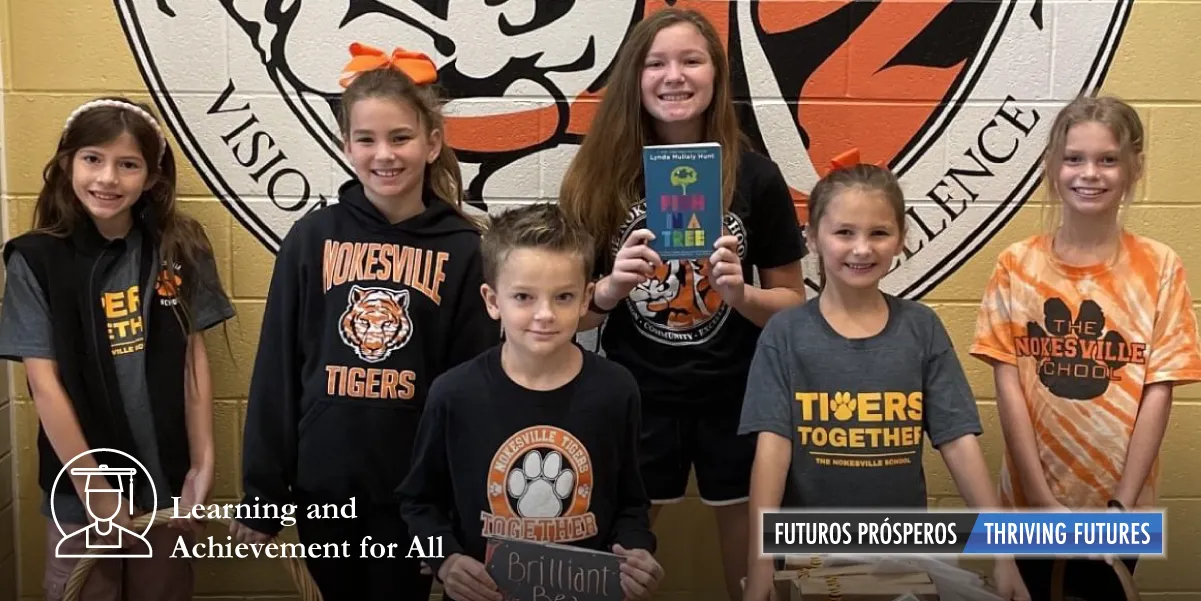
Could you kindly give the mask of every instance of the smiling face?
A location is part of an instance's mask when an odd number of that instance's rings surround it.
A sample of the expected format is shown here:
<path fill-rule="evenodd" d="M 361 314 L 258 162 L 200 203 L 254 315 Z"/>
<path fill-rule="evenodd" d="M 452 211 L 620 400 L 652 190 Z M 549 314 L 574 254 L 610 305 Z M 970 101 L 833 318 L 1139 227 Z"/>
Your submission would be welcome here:
<path fill-rule="evenodd" d="M 506 341 L 527 356 L 547 357 L 568 345 L 574 337 L 580 319 L 587 314 L 592 285 L 588 283 L 582 258 L 576 254 L 535 248 L 515 248 L 503 259 L 497 272 L 495 290 L 486 284 L 483 290 L 488 312 L 493 318 L 501 321 Z"/>
<path fill-rule="evenodd" d="M 1121 147 L 1109 127 L 1096 121 L 1086 121 L 1072 126 L 1068 131 L 1056 179 L 1059 195 L 1062 200 L 1066 218 L 1070 214 L 1081 216 L 1115 216 L 1127 191 L 1128 180 L 1122 168 Z"/>
<path fill-rule="evenodd" d="M 677 137 L 671 133 L 682 131 L 703 132 L 705 114 L 713 98 L 716 71 L 706 39 L 696 27 L 689 23 L 677 23 L 661 30 L 656 34 L 644 61 L 641 79 L 641 98 L 644 109 L 655 121 L 661 137 L 670 140 Z"/>
<path fill-rule="evenodd" d="M 132 225 L 131 208 L 150 185 L 149 170 L 139 146 L 133 136 L 126 132 L 106 144 L 87 146 L 81 148 L 75 153 L 71 163 L 71 179 L 73 191 L 104 236 L 112 238 L 123 236 Z"/>
<path fill-rule="evenodd" d="M 359 100 L 350 107 L 348 135 L 345 141 L 345 152 L 358 178 L 363 184 L 367 197 L 374 203 L 396 207 L 420 204 L 426 166 L 435 160 L 441 150 L 441 136 L 439 131 L 427 132 L 417 113 L 408 103 L 381 97 L 367 97 Z"/>
<path fill-rule="evenodd" d="M 830 199 L 809 239 L 810 250 L 820 256 L 828 283 L 837 283 L 851 289 L 875 288 L 889 270 L 893 259 L 902 251 L 904 238 L 896 216 L 897 212 L 885 195 L 877 191 L 857 186 L 843 188 Z"/>

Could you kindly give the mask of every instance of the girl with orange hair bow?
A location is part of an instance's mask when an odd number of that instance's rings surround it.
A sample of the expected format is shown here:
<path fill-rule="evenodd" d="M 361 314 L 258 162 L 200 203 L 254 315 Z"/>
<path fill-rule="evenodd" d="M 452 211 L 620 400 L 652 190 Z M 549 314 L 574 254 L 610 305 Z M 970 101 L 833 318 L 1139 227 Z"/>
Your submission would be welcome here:
<path fill-rule="evenodd" d="M 818 257 L 822 284 L 818 298 L 776 314 L 764 329 L 753 357 L 739 432 L 756 437 L 756 451 L 751 476 L 750 515 L 779 508 L 818 510 L 927 508 L 927 492 L 923 459 L 927 437 L 941 457 L 968 507 L 993 509 L 1000 506 L 978 438 L 983 430 L 974 396 L 944 325 L 934 310 L 914 300 L 897 297 L 882 290 L 879 284 L 905 249 L 906 205 L 900 182 L 886 167 L 861 163 L 855 150 L 836 156 L 831 169 L 815 186 L 808 198 L 810 222 L 805 235 L 810 250 Z M 751 548 L 744 601 L 767 601 L 773 597 L 773 558 Z M 1012 558 L 1000 557 L 994 564 L 994 577 L 1001 600 L 1031 601 Z M 752 536 L 761 541 L 762 523 L 753 525 Z"/>
<path fill-rule="evenodd" d="M 395 491 L 410 469 L 413 440 L 429 388 L 435 377 L 499 342 L 499 329 L 487 313 L 479 290 L 483 282 L 479 226 L 463 212 L 460 167 L 444 138 L 443 118 L 435 88 L 437 69 L 426 55 L 398 49 L 389 54 L 355 43 L 346 69 L 340 119 L 345 155 L 356 176 L 339 187 L 338 202 L 315 211 L 296 223 L 282 242 L 272 278 L 249 396 L 244 438 L 243 479 L 246 506 L 294 504 L 296 529 L 303 544 L 349 543 L 350 557 L 310 558 L 306 563 L 325 599 L 425 599 L 432 580 L 421 572 L 420 558 L 408 558 L 413 539 L 401 516 Z M 288 524 L 279 519 L 244 519 L 230 526 L 240 542 L 262 542 Z M 349 518 L 308 519 L 308 507 L 346 506 L 353 501 L 356 514 Z"/>

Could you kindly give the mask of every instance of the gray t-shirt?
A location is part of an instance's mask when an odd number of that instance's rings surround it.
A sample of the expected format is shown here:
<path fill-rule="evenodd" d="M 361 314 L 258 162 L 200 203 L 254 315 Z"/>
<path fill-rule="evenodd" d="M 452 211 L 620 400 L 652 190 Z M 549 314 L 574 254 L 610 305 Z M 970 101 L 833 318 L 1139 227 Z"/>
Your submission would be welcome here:
<path fill-rule="evenodd" d="M 922 459 L 925 434 L 935 447 L 967 434 L 980 434 L 981 426 L 975 399 L 945 329 L 936 314 L 923 304 L 886 295 L 890 315 L 884 330 L 871 338 L 849 339 L 838 334 L 822 316 L 817 299 L 773 316 L 761 335 L 750 372 L 739 433 L 773 432 L 790 440 L 794 450 L 781 506 L 800 508 L 926 507 L 927 501 Z"/>
<path fill-rule="evenodd" d="M 139 458 L 151 474 L 157 494 L 157 508 L 171 507 L 172 501 L 164 472 L 158 458 L 157 442 L 145 369 L 145 345 L 150 325 L 142 291 L 152 290 L 157 276 L 156 269 L 147 282 L 139 282 L 141 251 L 141 233 L 134 228 L 125 239 L 125 251 L 108 271 L 104 279 L 99 303 L 105 313 L 116 375 L 125 410 L 139 453 Z M 0 307 L 0 357 L 54 359 L 52 328 L 48 303 L 32 272 L 18 251 L 9 259 L 3 303 Z M 192 287 L 195 291 L 187 301 L 187 309 L 192 312 L 195 331 L 201 331 L 232 317 L 233 309 L 227 297 L 213 285 Z M 59 524 L 85 524 L 91 522 L 72 486 L 60 483 L 55 493 L 54 508 Z M 153 504 L 150 488 L 139 486 L 134 496 L 135 504 L 144 509 Z M 217 282 L 215 265 L 210 262 L 200 267 L 200 276 Z M 50 516 L 50 496 L 44 493 L 41 510 L 44 515 Z"/>

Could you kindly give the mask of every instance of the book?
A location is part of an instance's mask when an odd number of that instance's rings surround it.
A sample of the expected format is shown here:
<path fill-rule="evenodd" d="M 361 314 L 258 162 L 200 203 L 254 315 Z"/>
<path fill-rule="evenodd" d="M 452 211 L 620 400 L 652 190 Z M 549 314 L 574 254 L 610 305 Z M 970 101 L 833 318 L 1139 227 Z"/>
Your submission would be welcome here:
<path fill-rule="evenodd" d="M 656 237 L 650 244 L 662 260 L 698 260 L 708 258 L 715 251 L 714 244 L 722 232 L 723 203 L 722 194 L 722 150 L 718 142 L 693 144 L 644 146 L 643 150 L 646 208 L 646 226 Z"/>
<path fill-rule="evenodd" d="M 620 565 L 625 559 L 612 553 L 553 543 L 495 536 L 488 536 L 484 565 L 506 601 L 528 601 L 552 599 L 568 599 L 580 601 L 623 601 L 624 595 L 620 581 Z"/>

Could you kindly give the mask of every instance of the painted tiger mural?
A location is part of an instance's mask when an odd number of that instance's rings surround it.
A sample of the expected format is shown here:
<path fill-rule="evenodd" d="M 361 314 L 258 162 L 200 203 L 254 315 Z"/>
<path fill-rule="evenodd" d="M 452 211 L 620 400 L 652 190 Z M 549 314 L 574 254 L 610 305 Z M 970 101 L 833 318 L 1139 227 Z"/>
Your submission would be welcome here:
<path fill-rule="evenodd" d="M 373 363 L 387 359 L 391 352 L 403 347 L 410 339 L 413 332 L 412 323 L 408 312 L 409 294 L 407 290 L 395 290 L 377 287 L 362 287 L 354 284 L 349 292 L 348 305 L 339 321 L 339 331 L 343 342 L 352 348 L 360 359 Z"/>

